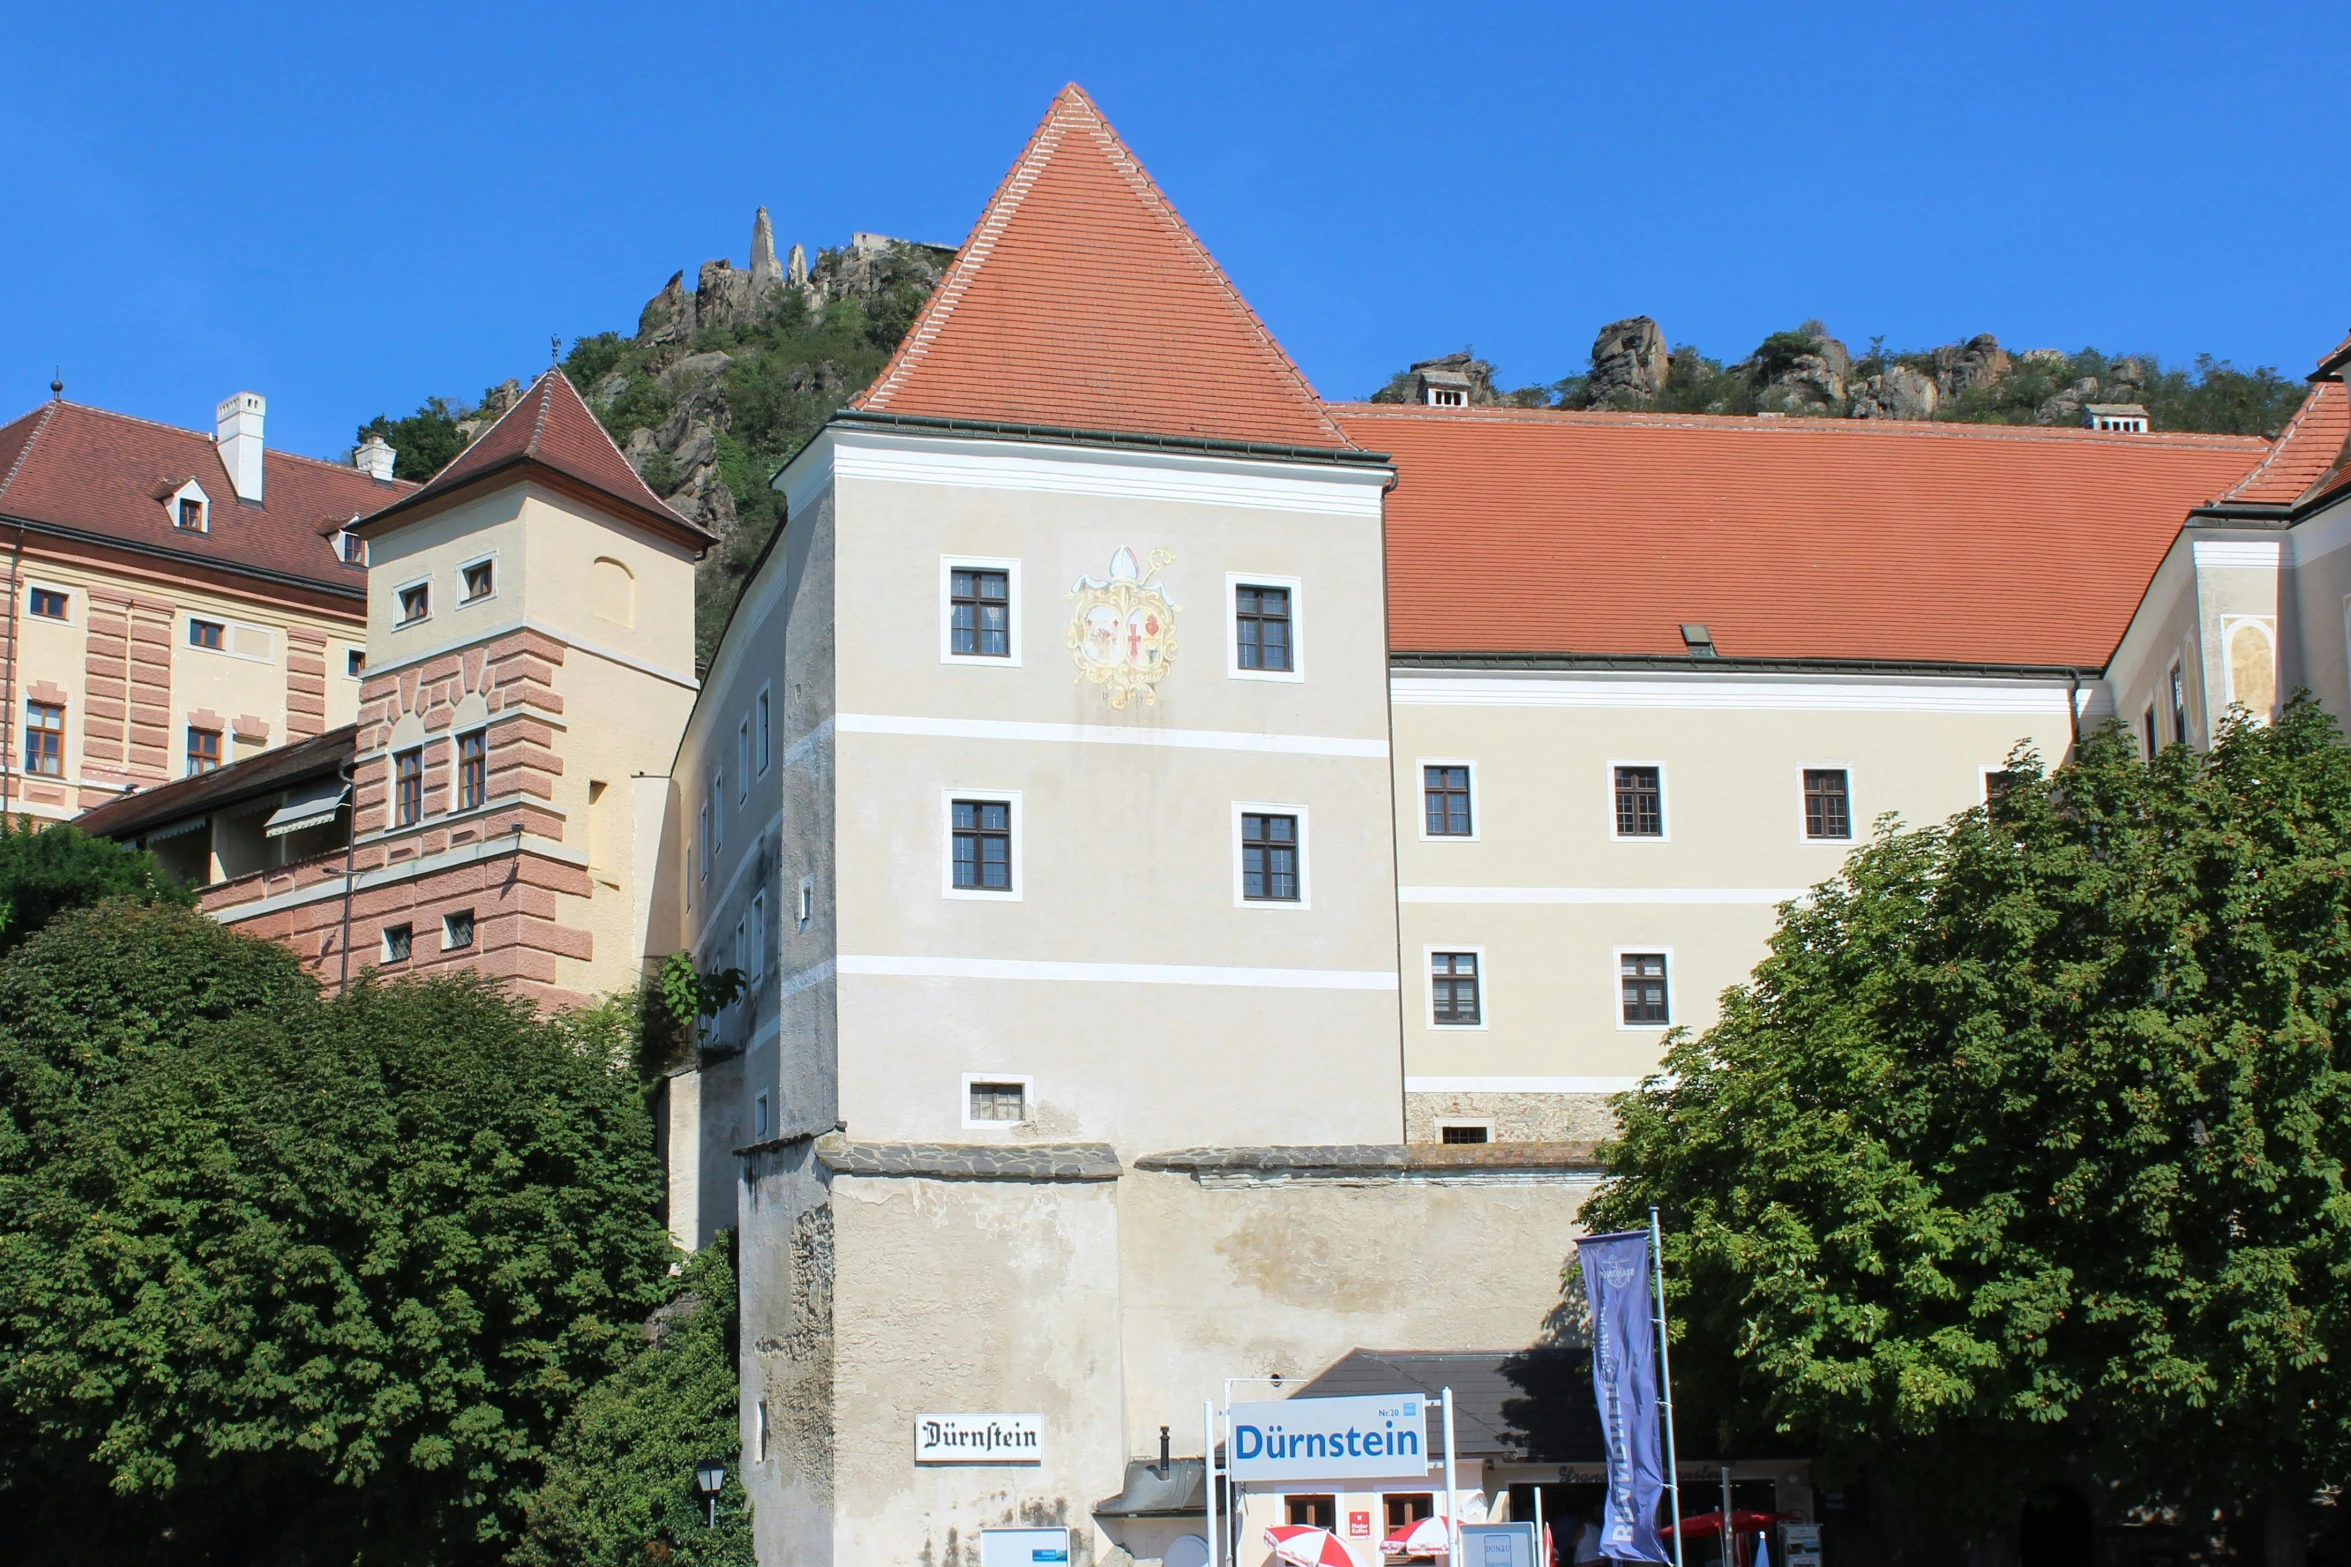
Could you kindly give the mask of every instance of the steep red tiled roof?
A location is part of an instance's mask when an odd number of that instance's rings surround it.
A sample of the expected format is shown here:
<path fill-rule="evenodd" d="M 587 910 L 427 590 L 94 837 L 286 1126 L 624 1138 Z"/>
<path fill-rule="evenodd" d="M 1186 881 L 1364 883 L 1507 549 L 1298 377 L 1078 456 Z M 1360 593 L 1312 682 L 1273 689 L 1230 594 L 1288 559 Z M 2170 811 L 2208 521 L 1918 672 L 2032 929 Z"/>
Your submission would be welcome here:
<path fill-rule="evenodd" d="M 642 481 L 560 368 L 550 368 L 506 411 L 420 489 L 370 516 L 370 530 L 381 521 L 440 501 L 508 469 L 527 464 L 580 484 L 642 523 L 704 544 L 715 536 L 669 508 Z"/>
<path fill-rule="evenodd" d="M 364 589 L 364 572 L 342 563 L 329 536 L 336 525 L 415 488 L 400 481 L 377 481 L 353 467 L 265 449 L 262 506 L 240 504 L 212 436 L 61 400 L 45 404 L 0 429 L 0 517 L 64 528 L 132 545 L 157 548 L 228 570 L 259 571 L 355 593 Z M 159 499 L 193 476 L 211 502 L 208 532 L 181 531 Z"/>
<path fill-rule="evenodd" d="M 1392 453 L 1400 476 L 1386 503 L 1391 637 L 1397 651 L 1684 655 L 1680 624 L 1705 623 L 1721 656 L 2093 667 L 2105 664 L 2187 511 L 2238 481 L 2269 448 L 2256 437 L 2146 435 L 1849 420 L 1746 419 L 1346 405 L 1332 411 L 1360 445 Z"/>
<path fill-rule="evenodd" d="M 1349 445 L 1308 384 L 1085 94 L 1071 84 L 1056 99 L 886 369 L 852 405 L 869 411 L 1333 449 Z"/>
<path fill-rule="evenodd" d="M 2351 400 L 2343 381 L 2315 381 L 2298 410 L 2282 432 L 2267 457 L 2238 483 L 2220 496 L 2216 504 L 2238 503 L 2287 505 L 2297 500 L 2342 455 L 2347 437 L 2351 439 Z"/>

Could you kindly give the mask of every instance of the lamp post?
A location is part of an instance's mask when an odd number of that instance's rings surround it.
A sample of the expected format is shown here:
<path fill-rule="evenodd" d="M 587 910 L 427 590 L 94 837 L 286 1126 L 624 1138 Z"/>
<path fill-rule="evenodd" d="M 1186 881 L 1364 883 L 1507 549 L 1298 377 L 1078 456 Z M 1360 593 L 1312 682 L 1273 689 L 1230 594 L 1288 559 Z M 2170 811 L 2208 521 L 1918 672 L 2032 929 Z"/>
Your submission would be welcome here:
<path fill-rule="evenodd" d="M 723 1460 L 710 1456 L 698 1462 L 692 1471 L 697 1492 L 705 1498 L 707 1507 L 706 1526 L 715 1527 L 716 1502 L 725 1482 L 726 1470 Z"/>

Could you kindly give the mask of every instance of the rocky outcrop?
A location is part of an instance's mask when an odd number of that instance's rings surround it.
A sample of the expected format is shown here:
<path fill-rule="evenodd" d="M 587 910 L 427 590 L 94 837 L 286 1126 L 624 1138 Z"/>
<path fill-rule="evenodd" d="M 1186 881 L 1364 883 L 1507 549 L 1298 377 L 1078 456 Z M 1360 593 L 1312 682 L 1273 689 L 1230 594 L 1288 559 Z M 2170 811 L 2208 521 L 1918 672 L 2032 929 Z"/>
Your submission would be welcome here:
<path fill-rule="evenodd" d="M 783 281 L 783 273 L 777 262 L 771 221 L 767 209 L 762 206 L 756 209 L 749 270 L 754 294 L 765 286 Z"/>
<path fill-rule="evenodd" d="M 682 287 L 683 270 L 673 275 L 663 289 L 647 302 L 640 314 L 636 342 L 653 345 L 689 341 L 695 332 L 695 299 Z"/>
<path fill-rule="evenodd" d="M 1593 408 L 1628 408 L 1646 406 L 1664 392 L 1671 362 L 1663 334 L 1654 318 L 1639 316 L 1610 323 L 1601 329 L 1593 344 L 1583 404 Z"/>
<path fill-rule="evenodd" d="M 1845 345 L 1830 336 L 1821 322 L 1807 321 L 1791 333 L 1779 333 L 1766 340 L 1742 367 L 1757 390 L 1762 411 L 1815 416 L 1846 413 L 1851 360 Z"/>
<path fill-rule="evenodd" d="M 481 404 L 456 423 L 456 429 L 463 443 L 469 444 L 477 433 L 492 423 L 522 399 L 522 387 L 517 379 L 510 378 L 487 392 Z"/>
<path fill-rule="evenodd" d="M 1947 345 L 1933 351 L 1934 377 L 1941 397 L 1946 400 L 1958 397 L 1970 389 L 1991 386 L 2005 376 L 2011 366 L 2011 359 L 1992 334 L 1981 334 L 1961 344 Z"/>
<path fill-rule="evenodd" d="M 1896 363 L 1869 377 L 1854 390 L 1849 412 L 1852 417 L 1906 420 L 1931 420 L 1942 398 L 1937 381 L 1908 365 Z"/>

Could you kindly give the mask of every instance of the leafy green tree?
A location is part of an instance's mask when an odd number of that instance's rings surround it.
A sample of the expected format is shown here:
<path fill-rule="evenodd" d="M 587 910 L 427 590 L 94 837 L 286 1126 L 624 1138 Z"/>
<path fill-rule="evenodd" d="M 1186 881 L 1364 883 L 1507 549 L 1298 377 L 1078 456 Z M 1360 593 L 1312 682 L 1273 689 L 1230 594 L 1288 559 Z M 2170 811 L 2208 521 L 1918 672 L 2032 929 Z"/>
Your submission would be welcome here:
<path fill-rule="evenodd" d="M 546 1020 L 478 978 L 361 985 L 327 1003 L 290 954 L 182 910 L 111 902 L 64 915 L 0 964 L 0 1504 L 18 1560 L 460 1562 L 494 1559 L 513 1535 L 554 1436 L 583 1391 L 635 1352 L 639 1320 L 660 1297 L 672 1249 L 654 1214 L 661 1185 L 635 1083 L 610 1032 Z"/>
<path fill-rule="evenodd" d="M 555 1440 L 544 1486 L 528 1501 L 523 1539 L 510 1558 L 523 1567 L 635 1567 L 654 1559 L 686 1567 L 750 1567 L 755 1560 L 748 1508 L 740 1481 L 737 1311 L 731 1230 L 687 1263 L 670 1300 L 655 1317 L 652 1338 L 631 1360 L 584 1395 Z M 728 1479 L 717 1500 L 715 1528 L 691 1483 L 691 1469 L 706 1456 L 724 1461 Z"/>
<path fill-rule="evenodd" d="M 394 478 L 421 482 L 430 479 L 458 455 L 467 443 L 465 434 L 457 427 L 470 411 L 461 404 L 436 396 L 428 398 L 413 414 L 397 419 L 381 414 L 357 428 L 356 441 L 363 442 L 372 435 L 381 438 L 394 449 Z"/>
<path fill-rule="evenodd" d="M 2351 756 L 2320 709 L 2299 698 L 2271 728 L 2233 721 L 2209 756 L 2175 745 L 2150 766 L 2111 725 L 2053 775 L 2024 753 L 1996 803 L 1917 831 L 1885 823 L 1837 877 L 1784 909 L 1767 957 L 1702 1036 L 1675 1039 L 1659 1076 L 1619 1101 L 1623 1129 L 1587 1223 L 1633 1227 L 1663 1209 L 1681 1378 L 1722 1412 L 1725 1440 L 1774 1431 L 1819 1443 L 1831 1467 L 1878 1459 L 1939 1477 L 1934 1500 L 1981 1519 L 2037 1479 L 2086 1471 L 2111 1485 L 2113 1501 L 2216 1508 L 2269 1538 L 2271 1563 L 2299 1561 L 2312 1491 L 2351 1479 L 2351 1205 L 2344 1194 L 2351 1139 Z"/>
<path fill-rule="evenodd" d="M 83 833 L 69 825 L 41 825 L 21 815 L 12 820 L 0 819 L 0 955 L 7 953 L 62 912 L 115 896 L 177 906 L 194 906 L 195 896 L 162 874 L 151 854 Z"/>

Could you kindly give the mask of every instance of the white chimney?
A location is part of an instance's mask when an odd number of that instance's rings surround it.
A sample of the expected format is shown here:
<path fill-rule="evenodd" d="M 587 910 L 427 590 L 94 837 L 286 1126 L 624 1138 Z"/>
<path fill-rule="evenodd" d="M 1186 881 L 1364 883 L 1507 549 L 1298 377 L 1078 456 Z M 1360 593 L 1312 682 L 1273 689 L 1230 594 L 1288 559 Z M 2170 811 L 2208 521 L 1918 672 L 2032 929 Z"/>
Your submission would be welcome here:
<path fill-rule="evenodd" d="M 216 444 L 238 498 L 258 504 L 263 501 L 265 399 L 258 394 L 240 391 L 216 406 Z"/>
<path fill-rule="evenodd" d="M 395 452 L 379 435 L 371 434 L 354 450 L 353 465 L 379 481 L 388 481 L 394 476 Z"/>

